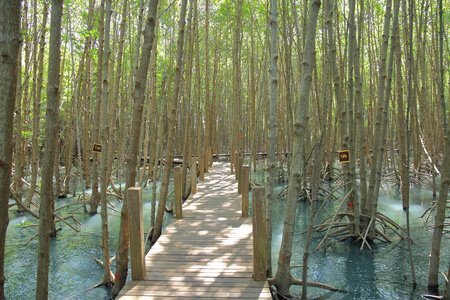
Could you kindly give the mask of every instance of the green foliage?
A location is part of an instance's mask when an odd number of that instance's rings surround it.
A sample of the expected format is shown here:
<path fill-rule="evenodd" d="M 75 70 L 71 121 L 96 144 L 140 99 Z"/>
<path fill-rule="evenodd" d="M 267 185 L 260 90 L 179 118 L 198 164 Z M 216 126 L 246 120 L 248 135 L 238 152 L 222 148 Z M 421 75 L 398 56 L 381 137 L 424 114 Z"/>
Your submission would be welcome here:
<path fill-rule="evenodd" d="M 33 222 L 24 222 L 17 224 L 13 227 L 22 227 L 22 228 L 26 226 L 35 225 Z"/>
<path fill-rule="evenodd" d="M 31 131 L 22 131 L 22 137 L 26 139 L 31 139 L 33 134 L 33 132 Z"/>

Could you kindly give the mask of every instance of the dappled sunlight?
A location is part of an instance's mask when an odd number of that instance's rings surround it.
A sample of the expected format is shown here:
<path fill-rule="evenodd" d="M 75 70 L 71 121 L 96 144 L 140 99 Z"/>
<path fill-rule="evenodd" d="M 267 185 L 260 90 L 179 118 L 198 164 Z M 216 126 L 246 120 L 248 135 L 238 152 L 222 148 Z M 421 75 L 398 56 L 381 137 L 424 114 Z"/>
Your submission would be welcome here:
<path fill-rule="evenodd" d="M 147 299 L 160 299 L 168 296 L 173 297 L 194 299 L 198 297 L 206 299 L 221 298 L 262 299 L 272 299 L 266 282 L 253 282 L 253 255 L 252 229 L 251 218 L 241 218 L 241 196 L 237 194 L 237 183 L 234 179 L 234 175 L 228 175 L 230 169 L 221 164 L 205 174 L 205 181 L 198 184 L 198 193 L 189 197 L 183 205 L 183 218 L 174 222 L 167 227 L 163 234 L 151 248 L 146 257 L 146 276 L 145 283 L 129 289 L 127 295 L 133 295 L 137 299 L 144 294 Z"/>

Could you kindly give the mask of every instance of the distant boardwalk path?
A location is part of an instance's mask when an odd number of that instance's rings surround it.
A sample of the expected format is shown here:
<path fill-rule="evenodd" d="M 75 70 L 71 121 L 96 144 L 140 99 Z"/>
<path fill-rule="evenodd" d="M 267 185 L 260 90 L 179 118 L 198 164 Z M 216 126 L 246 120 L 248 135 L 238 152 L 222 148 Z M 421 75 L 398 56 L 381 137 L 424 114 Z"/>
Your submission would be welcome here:
<path fill-rule="evenodd" d="M 229 164 L 221 163 L 216 163 L 205 176 L 205 181 L 199 182 L 197 194 L 190 196 L 183 206 L 183 219 L 174 222 L 168 226 L 162 235 L 146 256 L 146 278 L 142 281 L 129 281 L 124 287 L 119 296 L 120 300 L 139 299 L 272 299 L 267 282 L 263 281 L 253 281 L 252 274 L 253 265 L 252 248 L 252 225 L 251 218 L 241 218 L 241 196 L 237 194 L 237 183 L 234 179 L 234 175 L 230 175 Z"/>

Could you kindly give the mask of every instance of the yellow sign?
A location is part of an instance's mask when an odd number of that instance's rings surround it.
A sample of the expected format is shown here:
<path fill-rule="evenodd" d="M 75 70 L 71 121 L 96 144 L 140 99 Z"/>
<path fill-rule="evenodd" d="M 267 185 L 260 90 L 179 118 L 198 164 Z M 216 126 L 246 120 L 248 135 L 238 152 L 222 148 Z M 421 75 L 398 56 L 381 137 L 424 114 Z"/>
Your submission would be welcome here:
<path fill-rule="evenodd" d="M 101 153 L 102 149 L 102 145 L 100 144 L 94 144 L 93 148 L 93 152 L 96 153 Z"/>
<path fill-rule="evenodd" d="M 349 150 L 342 150 L 344 151 L 339 151 L 339 162 L 342 163 L 346 163 L 350 162 L 350 159 Z"/>

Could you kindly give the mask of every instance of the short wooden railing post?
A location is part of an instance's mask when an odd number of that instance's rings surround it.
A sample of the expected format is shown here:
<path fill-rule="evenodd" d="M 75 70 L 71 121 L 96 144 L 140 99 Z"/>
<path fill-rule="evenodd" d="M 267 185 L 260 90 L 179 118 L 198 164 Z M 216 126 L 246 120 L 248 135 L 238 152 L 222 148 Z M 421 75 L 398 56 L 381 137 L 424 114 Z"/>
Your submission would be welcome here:
<path fill-rule="evenodd" d="M 208 151 L 209 161 L 209 167 L 212 167 L 213 165 L 213 161 L 214 157 L 213 156 L 213 151 L 214 153 L 213 147 L 210 147 Z"/>
<path fill-rule="evenodd" d="M 248 217 L 249 215 L 249 175 L 250 167 L 246 165 L 242 167 L 242 212 L 241 216 L 244 217 Z"/>
<path fill-rule="evenodd" d="M 242 173 L 243 161 L 243 157 L 239 157 L 238 159 L 238 163 L 236 168 L 237 172 L 238 184 L 238 194 L 242 194 Z"/>
<path fill-rule="evenodd" d="M 129 220 L 130 253 L 131 269 L 131 274 L 132 280 L 144 280 L 146 275 L 145 262 L 144 233 L 143 216 L 142 188 L 138 187 L 132 187 L 127 190 L 127 196 Z"/>
<path fill-rule="evenodd" d="M 202 153 L 200 154 L 199 155 L 199 161 L 200 177 L 200 181 L 204 181 L 204 174 L 205 170 L 204 163 L 205 165 L 204 158 L 205 157 L 203 153 Z"/>
<path fill-rule="evenodd" d="M 179 166 L 175 166 L 174 169 L 174 180 L 175 200 L 175 218 L 179 219 L 183 219 L 182 208 L 182 184 L 181 167 Z"/>
<path fill-rule="evenodd" d="M 234 161 L 234 156 L 232 153 L 230 156 L 230 174 L 232 174 L 233 176 L 234 172 L 234 163 L 233 159 Z"/>
<path fill-rule="evenodd" d="M 191 173 L 191 192 L 192 194 L 196 194 L 197 192 L 197 161 L 195 157 L 192 157 L 191 160 L 191 167 L 190 165 Z"/>
<path fill-rule="evenodd" d="M 205 151 L 204 156 L 204 167 L 205 173 L 208 173 L 209 171 L 209 160 L 208 151 Z"/>
<path fill-rule="evenodd" d="M 235 169 L 235 180 L 238 180 L 238 152 L 236 149 L 233 154 L 233 157 Z"/>
<path fill-rule="evenodd" d="M 266 280 L 267 269 L 266 264 L 266 243 L 267 239 L 266 234 L 265 202 L 265 187 L 254 187 L 252 190 L 252 205 L 253 237 L 253 279 L 256 281 L 261 281 Z"/>

